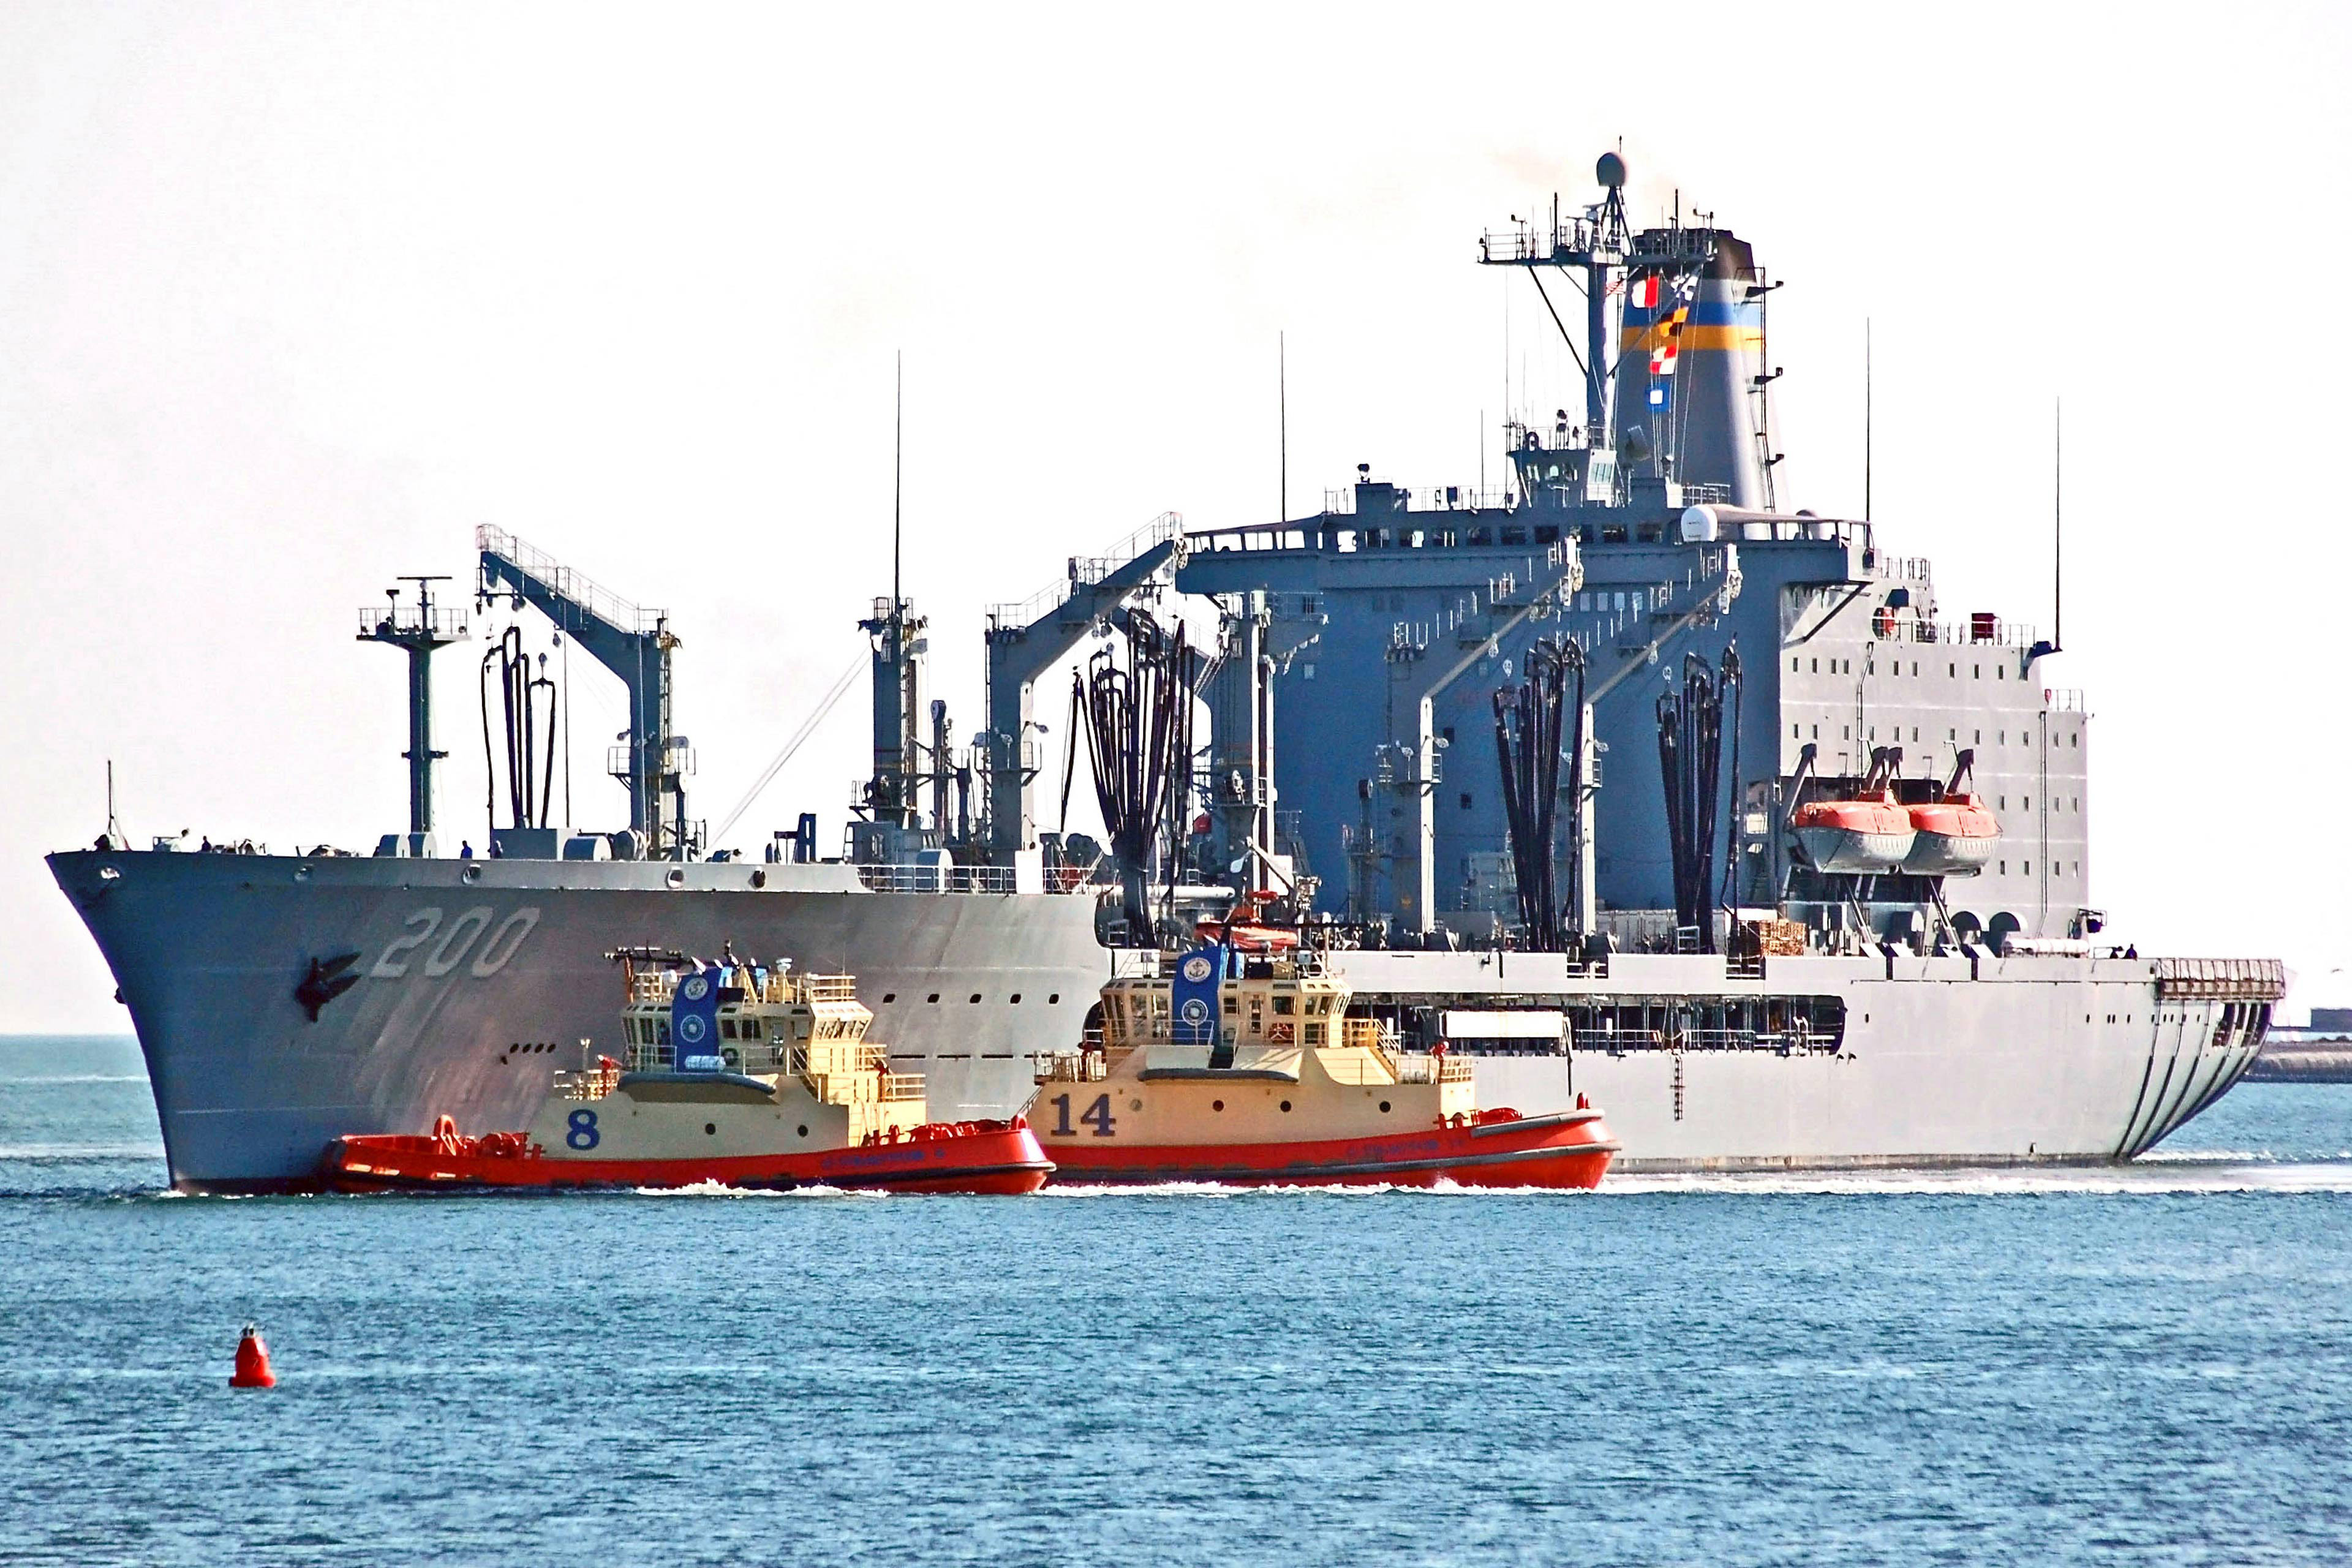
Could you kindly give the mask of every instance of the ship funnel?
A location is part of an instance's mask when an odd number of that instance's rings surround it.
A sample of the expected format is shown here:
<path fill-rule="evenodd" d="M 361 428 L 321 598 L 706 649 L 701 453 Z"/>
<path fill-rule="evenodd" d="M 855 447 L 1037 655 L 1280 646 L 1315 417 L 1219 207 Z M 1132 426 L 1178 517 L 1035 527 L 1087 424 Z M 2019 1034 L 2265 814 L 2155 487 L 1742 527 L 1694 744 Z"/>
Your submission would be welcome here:
<path fill-rule="evenodd" d="M 1766 449 L 1765 282 L 1748 244 L 1725 229 L 1675 226 L 1634 236 L 1627 274 L 1617 376 L 1618 428 L 1644 427 L 1654 448 L 1657 472 L 1682 482 L 1691 500 L 1722 500 L 1737 508 L 1771 510 L 1770 457 Z"/>

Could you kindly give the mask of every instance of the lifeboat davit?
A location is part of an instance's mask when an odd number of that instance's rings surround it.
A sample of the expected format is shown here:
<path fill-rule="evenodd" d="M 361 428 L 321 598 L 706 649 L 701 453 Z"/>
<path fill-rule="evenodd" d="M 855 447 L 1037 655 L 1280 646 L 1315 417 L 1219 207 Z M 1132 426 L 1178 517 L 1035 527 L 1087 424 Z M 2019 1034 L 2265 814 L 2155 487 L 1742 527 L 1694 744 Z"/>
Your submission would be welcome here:
<path fill-rule="evenodd" d="M 1790 822 L 1792 832 L 1814 868 L 1824 873 L 1875 875 L 1904 869 L 1918 837 L 1911 812 L 1886 794 L 1862 798 L 1816 800 L 1799 806 Z"/>
<path fill-rule="evenodd" d="M 1916 804 L 1907 809 L 1916 837 L 1902 868 L 1914 874 L 1943 876 L 1978 874 L 1993 857 L 2000 837 L 2000 826 L 1993 812 L 1972 794 L 1955 794 L 1938 802 Z"/>

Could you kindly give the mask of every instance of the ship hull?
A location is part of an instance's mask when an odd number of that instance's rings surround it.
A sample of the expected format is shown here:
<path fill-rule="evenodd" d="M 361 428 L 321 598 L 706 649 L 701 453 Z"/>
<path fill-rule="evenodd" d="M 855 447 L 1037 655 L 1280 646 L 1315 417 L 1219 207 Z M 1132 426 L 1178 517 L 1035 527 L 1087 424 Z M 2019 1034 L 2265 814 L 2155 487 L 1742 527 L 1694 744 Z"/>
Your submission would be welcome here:
<path fill-rule="evenodd" d="M 1049 895 L 865 893 L 847 867 L 767 868 L 763 889 L 742 864 L 473 862 L 91 852 L 53 855 L 51 867 L 111 966 L 148 1061 L 173 1184 L 185 1191 L 272 1191 L 309 1187 L 329 1142 L 345 1133 L 423 1133 L 445 1112 L 469 1127 L 530 1126 L 555 1068 L 616 1053 L 619 985 L 604 952 L 646 942 L 714 955 L 730 941 L 740 954 L 854 973 L 896 1070 L 927 1073 L 932 1114 L 944 1121 L 1009 1117 L 1028 1106 L 1040 1058 L 1076 1044 L 1112 959 L 1095 941 L 1091 899 Z M 1834 1049 L 1677 1047 L 1673 1040 L 1577 1037 L 1560 1053 L 1475 1058 L 1477 1101 L 1534 1115 L 1572 1110 L 1579 1091 L 1607 1111 L 1626 1171 L 2116 1161 L 2143 1152 L 2224 1092 L 2259 1051 L 2270 1005 L 2252 993 L 2200 999 L 2162 994 L 2156 961 L 1990 954 L 1969 957 L 1767 959 L 1761 978 L 1730 978 L 1718 958 L 1612 955 L 1604 978 L 1572 971 L 1559 955 L 1383 952 L 1335 954 L 1359 994 L 1457 995 L 1512 1005 L 1563 1005 L 1599 994 L 1665 999 L 1751 990 L 1840 997 L 1845 1022 Z M 295 994 L 312 962 L 351 953 L 351 986 L 310 1019 Z"/>
<path fill-rule="evenodd" d="M 1664 1026 L 1602 1036 L 1576 1031 L 1565 1050 L 1475 1056 L 1478 1100 L 1533 1114 L 1572 1107 L 1580 1094 L 1604 1109 L 1622 1149 L 1612 1172 L 1893 1166 L 2125 1161 L 2147 1151 L 2228 1090 L 2261 1051 L 2273 988 L 2251 975 L 2200 985 L 2214 995 L 2184 994 L 2158 960 L 1974 952 L 1972 957 L 1768 958 L 1748 975 L 1734 975 L 1720 956 L 1612 956 L 1604 977 L 1578 973 L 1558 955 L 1347 953 L 1337 960 L 1361 1005 L 1392 995 L 1508 998 L 1515 1006 L 1646 1009 Z M 1684 1030 L 1666 1019 L 1694 1000 L 1826 997 L 1843 1009 L 1843 1031 L 1809 1040 L 1738 1040 L 1727 1031 Z"/>
<path fill-rule="evenodd" d="M 896 1070 L 926 1072 L 932 1116 L 948 1121 L 1005 1116 L 1030 1097 L 1038 1053 L 1076 1043 L 1108 963 L 1094 935 L 1092 899 L 1055 894 L 866 893 L 851 868 L 506 860 L 477 862 L 87 851 L 51 856 L 50 866 L 111 968 L 147 1060 L 173 1184 L 185 1191 L 250 1192 L 307 1189 L 331 1141 L 343 1134 L 423 1133 L 444 1113 L 470 1127 L 529 1127 L 547 1093 L 551 1071 L 620 1054 L 621 978 L 604 953 L 648 942 L 714 958 L 730 942 L 739 955 L 854 973 Z M 348 988 L 321 1003 L 315 1022 L 296 994 L 315 963 L 349 955 Z"/>

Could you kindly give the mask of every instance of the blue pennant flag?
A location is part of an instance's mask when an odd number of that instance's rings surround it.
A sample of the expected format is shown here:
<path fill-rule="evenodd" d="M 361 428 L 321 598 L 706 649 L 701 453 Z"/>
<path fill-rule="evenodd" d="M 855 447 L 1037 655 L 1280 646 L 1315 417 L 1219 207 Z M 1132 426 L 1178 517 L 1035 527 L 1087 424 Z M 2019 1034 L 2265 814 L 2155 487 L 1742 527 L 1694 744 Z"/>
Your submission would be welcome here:
<path fill-rule="evenodd" d="M 1200 947 L 1182 955 L 1177 962 L 1172 988 L 1172 1039 L 1179 1044 L 1214 1045 L 1218 1035 L 1220 990 L 1225 966 L 1225 952 L 1222 944 Z"/>
<path fill-rule="evenodd" d="M 723 972 L 714 966 L 682 974 L 674 990 L 671 1012 L 671 1033 L 676 1068 L 682 1071 L 722 1071 L 725 1063 L 719 1053 L 717 1020 L 719 985 Z"/>

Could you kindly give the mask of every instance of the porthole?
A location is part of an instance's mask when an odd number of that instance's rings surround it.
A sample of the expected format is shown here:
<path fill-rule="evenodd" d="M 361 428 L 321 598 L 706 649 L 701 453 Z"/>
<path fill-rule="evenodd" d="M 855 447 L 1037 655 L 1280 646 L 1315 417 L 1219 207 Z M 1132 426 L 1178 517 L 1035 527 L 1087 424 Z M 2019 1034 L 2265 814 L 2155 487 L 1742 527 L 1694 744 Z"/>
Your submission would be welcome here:
<path fill-rule="evenodd" d="M 895 1002 L 896 995 L 895 992 L 885 994 L 882 999 L 885 1005 Z"/>
<path fill-rule="evenodd" d="M 482 870 L 478 865 L 468 864 L 461 871 L 461 879 L 465 883 L 471 884 L 478 882 Z"/>
<path fill-rule="evenodd" d="M 1014 993 L 1010 994 L 1009 1001 L 1011 1005 L 1019 1005 L 1022 1000 L 1022 994 L 1018 993 Z"/>
<path fill-rule="evenodd" d="M 978 993 L 972 993 L 969 998 L 969 1002 L 973 1005 L 979 1004 L 982 1000 L 982 994 Z"/>
<path fill-rule="evenodd" d="M 1048 1000 L 1049 1005 L 1058 1005 L 1059 999 L 1059 994 L 1050 994 Z"/>
<path fill-rule="evenodd" d="M 1129 1109 L 1131 1112 L 1139 1112 L 1142 1109 L 1142 1101 L 1139 1099 L 1131 1099 L 1129 1102 Z"/>
<path fill-rule="evenodd" d="M 682 868 L 673 868 L 667 874 L 665 879 L 667 887 L 674 889 L 682 889 L 686 882 L 686 875 Z"/>
<path fill-rule="evenodd" d="M 1280 1110 L 1284 1112 L 1288 1113 L 1292 1109 L 1291 1101 L 1285 1100 L 1280 1103 Z"/>
<path fill-rule="evenodd" d="M 1389 1113 L 1391 1109 L 1391 1101 L 1383 1100 L 1380 1102 L 1379 1110 L 1383 1113 Z"/>
<path fill-rule="evenodd" d="M 1213 1110 L 1221 1112 L 1224 1108 L 1224 1102 L 1221 1100 L 1213 1100 Z"/>
<path fill-rule="evenodd" d="M 705 1127 L 706 1134 L 715 1136 L 716 1131 L 715 1123 L 706 1122 Z"/>
<path fill-rule="evenodd" d="M 809 1128 L 805 1125 L 801 1125 L 798 1129 L 798 1135 L 803 1138 L 806 1138 L 809 1134 Z"/>
<path fill-rule="evenodd" d="M 927 1003 L 931 1004 L 937 1004 L 940 1000 L 940 994 L 936 993 L 928 994 L 927 999 Z"/>
<path fill-rule="evenodd" d="M 764 889 L 767 884 L 767 874 L 763 868 L 754 868 L 750 874 L 750 884 L 752 889 Z"/>

